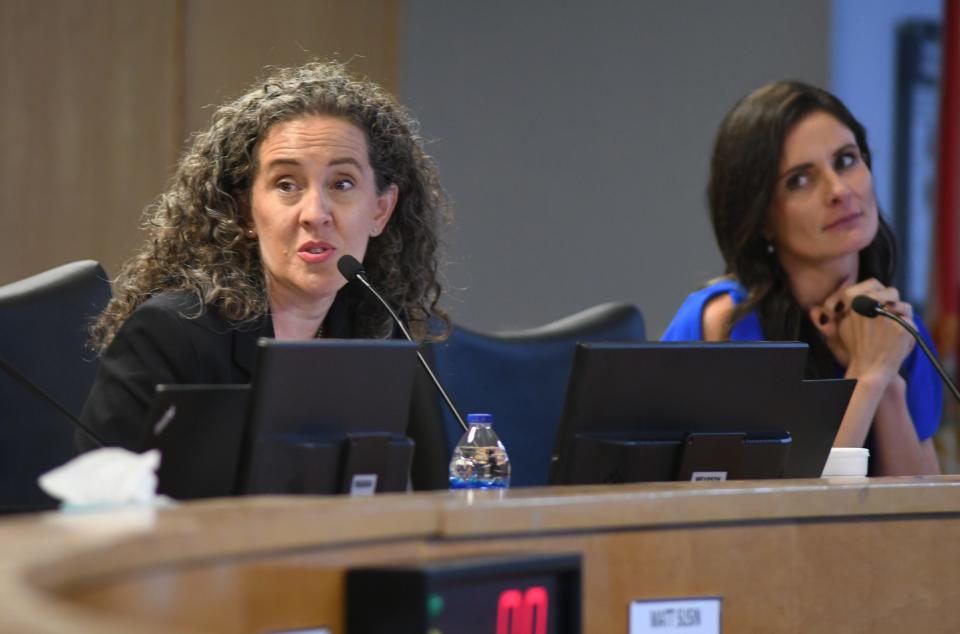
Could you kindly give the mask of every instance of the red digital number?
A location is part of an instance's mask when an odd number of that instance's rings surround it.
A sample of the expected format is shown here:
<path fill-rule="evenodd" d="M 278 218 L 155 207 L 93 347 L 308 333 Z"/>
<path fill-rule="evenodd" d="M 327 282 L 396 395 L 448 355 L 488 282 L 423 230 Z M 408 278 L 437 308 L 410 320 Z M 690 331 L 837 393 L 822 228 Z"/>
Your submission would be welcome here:
<path fill-rule="evenodd" d="M 549 599 L 545 586 L 532 586 L 522 593 L 517 589 L 508 589 L 501 592 L 498 602 L 496 634 L 546 634 L 547 628 L 547 612 Z"/>
<path fill-rule="evenodd" d="M 523 602 L 523 598 L 521 592 L 515 589 L 509 589 L 501 592 L 498 602 L 497 615 L 497 625 L 496 634 L 520 634 L 519 629 L 519 615 Z"/>

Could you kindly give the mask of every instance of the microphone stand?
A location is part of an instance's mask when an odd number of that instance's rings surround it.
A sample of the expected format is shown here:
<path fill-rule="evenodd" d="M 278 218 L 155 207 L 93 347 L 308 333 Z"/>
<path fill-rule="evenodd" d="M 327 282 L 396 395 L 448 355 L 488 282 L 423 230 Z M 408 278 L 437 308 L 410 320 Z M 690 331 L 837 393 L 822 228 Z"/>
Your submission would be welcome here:
<path fill-rule="evenodd" d="M 873 308 L 876 315 L 881 315 L 895 321 L 911 334 L 929 359 L 957 401 L 960 402 L 960 392 L 953 383 L 948 374 L 936 358 L 934 354 L 916 329 L 900 316 L 885 309 L 878 305 Z"/>
<path fill-rule="evenodd" d="M 449 396 L 419 350 L 417 350 L 416 354 L 422 367 L 427 373 L 461 427 L 465 432 L 469 431 L 469 427 L 466 423 Z M 390 306 L 365 277 L 361 271 L 357 271 L 354 275 L 379 301 L 387 310 L 407 340 L 414 341 L 402 322 Z"/>
<path fill-rule="evenodd" d="M 56 409 L 73 423 L 77 427 L 84 432 L 101 447 L 107 446 L 107 443 L 97 434 L 76 416 L 50 395 L 34 383 L 28 379 L 0 355 L 0 366 L 7 374 L 42 400 Z"/>

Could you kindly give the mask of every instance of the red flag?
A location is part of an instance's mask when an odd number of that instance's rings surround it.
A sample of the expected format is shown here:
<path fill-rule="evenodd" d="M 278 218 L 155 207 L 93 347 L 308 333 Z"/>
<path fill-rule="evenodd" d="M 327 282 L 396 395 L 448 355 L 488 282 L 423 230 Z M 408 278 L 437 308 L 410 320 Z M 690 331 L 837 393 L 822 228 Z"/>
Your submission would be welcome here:
<path fill-rule="evenodd" d="M 942 33 L 942 61 L 940 119 L 940 136 L 938 166 L 935 247 L 935 293 L 937 312 L 933 334 L 941 357 L 955 377 L 960 355 L 960 270 L 960 261 L 957 256 L 958 236 L 960 229 L 960 0 L 945 0 Z"/>

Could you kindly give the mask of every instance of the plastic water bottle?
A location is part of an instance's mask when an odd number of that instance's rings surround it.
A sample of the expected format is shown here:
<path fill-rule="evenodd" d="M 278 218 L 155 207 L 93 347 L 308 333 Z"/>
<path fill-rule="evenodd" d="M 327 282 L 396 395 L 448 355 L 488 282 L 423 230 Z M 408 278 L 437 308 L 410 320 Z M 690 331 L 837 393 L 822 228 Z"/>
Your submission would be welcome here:
<path fill-rule="evenodd" d="M 467 421 L 469 429 L 463 435 L 455 447 L 449 468 L 449 483 L 451 489 L 501 489 L 509 487 L 511 468 L 507 452 L 492 427 L 493 417 L 489 414 L 468 414 Z"/>

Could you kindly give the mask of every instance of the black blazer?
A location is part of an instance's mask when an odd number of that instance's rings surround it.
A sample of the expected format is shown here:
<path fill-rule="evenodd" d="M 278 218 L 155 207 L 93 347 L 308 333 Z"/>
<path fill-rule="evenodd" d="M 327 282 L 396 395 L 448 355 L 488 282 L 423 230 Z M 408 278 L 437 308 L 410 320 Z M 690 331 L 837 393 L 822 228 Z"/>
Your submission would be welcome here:
<path fill-rule="evenodd" d="M 258 338 L 275 336 L 269 316 L 251 324 L 238 325 L 227 320 L 214 307 L 205 307 L 198 318 L 186 317 L 197 313 L 199 305 L 196 295 L 186 291 L 174 291 L 154 296 L 139 306 L 122 325 L 111 343 L 101 356 L 98 373 L 80 417 L 110 445 L 143 451 L 149 423 L 146 419 L 157 384 L 203 384 L 250 383 L 254 369 Z M 324 323 L 324 331 L 328 337 L 350 338 L 352 334 L 345 301 L 338 295 Z M 86 435 L 78 432 L 77 442 L 82 451 L 97 447 Z"/>

